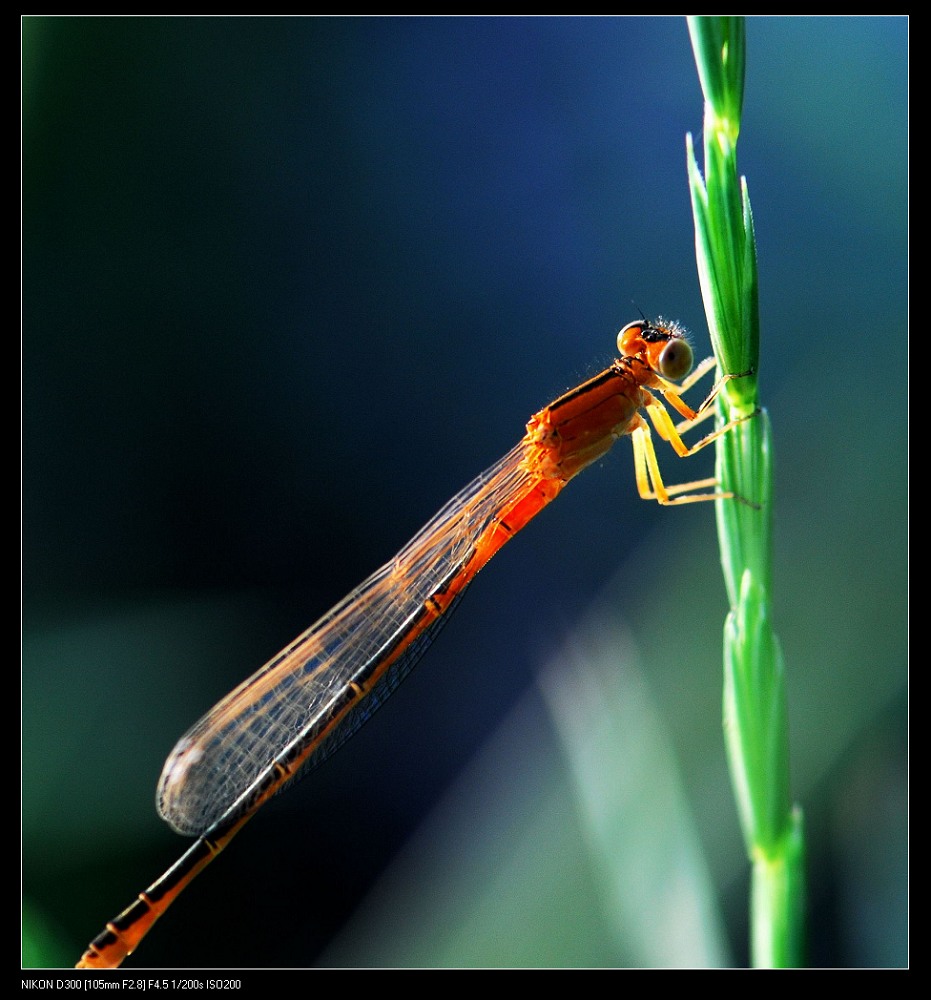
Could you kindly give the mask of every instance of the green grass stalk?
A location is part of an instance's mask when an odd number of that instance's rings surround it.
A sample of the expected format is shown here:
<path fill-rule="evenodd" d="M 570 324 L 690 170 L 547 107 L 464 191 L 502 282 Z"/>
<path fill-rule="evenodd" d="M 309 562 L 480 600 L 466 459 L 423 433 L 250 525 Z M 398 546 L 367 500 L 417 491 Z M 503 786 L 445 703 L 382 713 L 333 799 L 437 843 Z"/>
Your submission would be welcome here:
<path fill-rule="evenodd" d="M 742 376 L 728 381 L 718 397 L 719 417 L 725 421 L 748 417 L 717 442 L 716 474 L 722 488 L 748 501 L 716 503 L 721 560 L 730 607 L 724 630 L 724 726 L 729 763 L 741 826 L 752 867 L 751 932 L 752 962 L 760 968 L 802 965 L 804 934 L 804 833 L 801 813 L 790 801 L 788 731 L 783 659 L 771 622 L 773 474 L 771 424 L 758 402 L 759 336 L 758 280 L 754 227 L 746 181 L 737 172 L 736 146 L 741 124 L 746 50 L 744 20 L 738 17 L 689 17 L 689 30 L 705 101 L 703 146 L 704 177 L 697 164 L 691 135 L 687 137 L 687 160 L 695 226 L 698 271 L 712 343 L 721 373 Z"/>

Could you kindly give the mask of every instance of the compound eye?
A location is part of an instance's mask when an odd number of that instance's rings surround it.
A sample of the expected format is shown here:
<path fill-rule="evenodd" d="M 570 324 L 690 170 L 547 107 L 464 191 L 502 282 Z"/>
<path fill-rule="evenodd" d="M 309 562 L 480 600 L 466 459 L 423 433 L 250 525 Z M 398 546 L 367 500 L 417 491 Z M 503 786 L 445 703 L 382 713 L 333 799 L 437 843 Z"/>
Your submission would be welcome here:
<path fill-rule="evenodd" d="M 689 344 L 684 340 L 678 338 L 669 341 L 659 355 L 657 369 L 660 375 L 670 380 L 678 381 L 688 374 L 692 367 L 693 361 L 693 353 Z"/>
<path fill-rule="evenodd" d="M 635 321 L 628 324 L 620 330 L 617 336 L 617 345 L 619 353 L 623 356 L 627 356 L 638 353 L 642 350 L 643 346 L 642 334 L 646 324 L 641 321 Z"/>

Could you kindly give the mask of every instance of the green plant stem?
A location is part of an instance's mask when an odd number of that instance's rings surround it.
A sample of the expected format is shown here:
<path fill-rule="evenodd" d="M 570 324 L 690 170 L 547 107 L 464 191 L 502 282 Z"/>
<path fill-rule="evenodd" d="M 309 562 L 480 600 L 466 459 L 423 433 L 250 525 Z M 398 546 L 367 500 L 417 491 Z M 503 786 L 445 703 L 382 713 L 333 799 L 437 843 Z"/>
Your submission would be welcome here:
<path fill-rule="evenodd" d="M 800 811 L 791 807 L 789 784 L 789 747 L 783 663 L 779 644 L 771 624 L 771 553 L 773 493 L 772 440 L 768 415 L 759 408 L 756 376 L 759 366 L 759 307 L 754 226 L 746 182 L 737 172 L 736 146 L 741 124 L 745 62 L 744 21 L 736 17 L 689 17 L 689 29 L 705 100 L 703 148 L 704 177 L 697 164 L 691 136 L 687 137 L 687 159 L 695 224 L 698 270 L 713 347 L 721 373 L 737 376 L 726 383 L 717 401 L 720 419 L 743 421 L 718 441 L 716 468 L 721 487 L 741 499 L 717 504 L 719 545 L 730 610 L 724 628 L 724 727 L 730 769 L 741 825 L 752 868 L 752 958 L 755 966 L 794 966 L 802 963 L 804 932 L 804 829 Z"/>

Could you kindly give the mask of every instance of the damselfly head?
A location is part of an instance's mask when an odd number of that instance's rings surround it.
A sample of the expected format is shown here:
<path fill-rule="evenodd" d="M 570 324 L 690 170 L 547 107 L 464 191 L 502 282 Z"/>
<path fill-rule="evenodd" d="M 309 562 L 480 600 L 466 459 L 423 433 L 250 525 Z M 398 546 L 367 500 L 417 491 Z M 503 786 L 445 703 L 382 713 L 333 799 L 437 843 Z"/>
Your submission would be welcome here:
<path fill-rule="evenodd" d="M 636 320 L 622 328 L 617 337 L 618 350 L 624 357 L 638 357 L 654 371 L 665 379 L 676 381 L 688 374 L 692 367 L 693 355 L 684 328 L 675 322 L 659 319 L 655 321 Z"/>

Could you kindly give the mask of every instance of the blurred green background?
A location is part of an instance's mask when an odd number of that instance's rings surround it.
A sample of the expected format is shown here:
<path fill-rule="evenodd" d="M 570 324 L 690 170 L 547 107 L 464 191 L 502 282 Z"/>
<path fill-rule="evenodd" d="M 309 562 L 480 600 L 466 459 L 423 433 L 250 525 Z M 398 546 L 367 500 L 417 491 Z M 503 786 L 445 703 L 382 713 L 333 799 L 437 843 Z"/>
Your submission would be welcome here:
<path fill-rule="evenodd" d="M 186 845 L 156 818 L 153 791 L 165 754 L 203 711 L 397 550 L 455 491 L 515 443 L 530 413 L 611 361 L 615 331 L 640 312 L 677 317 L 693 331 L 699 357 L 709 350 L 695 268 L 683 135 L 702 129 L 701 94 L 682 18 L 46 18 L 23 19 L 23 881 L 28 965 L 72 964 L 100 928 L 179 855 Z M 434 648 L 386 708 L 326 766 L 266 808 L 154 929 L 131 965 L 220 968 L 331 965 L 737 965 L 747 963 L 747 867 L 730 793 L 720 728 L 720 640 L 726 605 L 709 506 L 664 510 L 637 500 L 628 445 L 623 441 L 489 565 Z M 806 812 L 810 847 L 811 963 L 836 967 L 907 964 L 907 22 L 906 18 L 751 18 L 741 155 L 755 213 L 761 279 L 762 397 L 772 416 L 777 452 L 775 622 L 786 653 L 794 794 Z M 660 458 L 671 483 L 708 473 L 667 453 Z"/>

